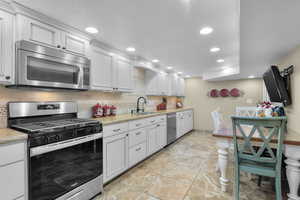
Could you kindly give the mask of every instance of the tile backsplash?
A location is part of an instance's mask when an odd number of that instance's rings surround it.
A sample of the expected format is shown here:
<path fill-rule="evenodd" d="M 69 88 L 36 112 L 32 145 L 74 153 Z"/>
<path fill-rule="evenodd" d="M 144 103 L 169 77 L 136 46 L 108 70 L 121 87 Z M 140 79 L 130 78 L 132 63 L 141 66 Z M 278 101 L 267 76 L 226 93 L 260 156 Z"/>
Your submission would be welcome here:
<path fill-rule="evenodd" d="M 117 114 L 128 113 L 128 110 L 136 107 L 136 101 L 139 96 L 145 96 L 144 70 L 139 68 L 135 68 L 134 73 L 134 93 L 115 93 L 111 92 L 89 91 L 82 91 L 78 92 L 70 91 L 47 91 L 28 89 L 10 89 L 0 85 L 0 128 L 3 128 L 7 126 L 7 111 L 6 107 L 8 101 L 75 101 L 78 103 L 79 113 L 79 117 L 84 117 L 86 118 L 91 117 L 92 106 L 99 102 L 99 103 L 104 104 L 115 105 L 117 108 Z M 162 102 L 162 97 L 147 97 L 148 102 L 145 109 L 150 111 L 156 109 L 156 105 Z M 168 108 L 175 108 L 176 97 L 167 97 L 168 103 Z"/>

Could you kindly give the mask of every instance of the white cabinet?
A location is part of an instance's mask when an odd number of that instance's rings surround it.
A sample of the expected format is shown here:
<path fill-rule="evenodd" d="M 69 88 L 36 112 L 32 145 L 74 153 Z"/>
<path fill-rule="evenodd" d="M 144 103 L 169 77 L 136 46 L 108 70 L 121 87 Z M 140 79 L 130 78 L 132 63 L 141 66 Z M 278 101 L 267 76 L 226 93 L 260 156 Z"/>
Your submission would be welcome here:
<path fill-rule="evenodd" d="M 179 77 L 177 79 L 177 96 L 182 96 L 186 95 L 184 94 L 185 90 L 185 80 L 183 78 Z"/>
<path fill-rule="evenodd" d="M 26 152 L 26 146 L 25 142 L 17 142 L 19 143 L 4 144 L 0 145 L 0 156 L 1 160 L 0 167 L 0 175 L 1 199 L 6 200 L 16 199 L 20 198 L 27 199 L 23 197 L 27 195 L 26 189 L 27 177 L 26 173 L 27 171 L 26 162 L 27 164 L 26 157 L 27 159 Z"/>
<path fill-rule="evenodd" d="M 157 134 L 156 125 L 153 125 L 148 128 L 148 136 L 147 140 L 148 144 L 148 155 L 150 155 L 154 153 L 158 150 L 157 139 Z"/>
<path fill-rule="evenodd" d="M 113 89 L 113 56 L 98 48 L 94 47 L 90 47 L 88 53 L 88 57 L 90 58 L 91 62 L 90 79 L 91 77 L 91 89 L 96 90 L 100 90 L 109 91 Z"/>
<path fill-rule="evenodd" d="M 149 127 L 148 128 L 148 139 L 147 137 L 148 145 L 148 155 L 150 155 L 156 152 L 166 146 L 167 140 L 167 134 L 166 123 L 157 123 L 159 124 L 152 125 Z"/>
<path fill-rule="evenodd" d="M 149 95 L 157 95 L 158 91 L 157 90 L 158 85 L 157 80 L 157 73 L 153 71 L 149 70 L 146 70 L 145 75 L 146 94 Z"/>
<path fill-rule="evenodd" d="M 128 91 L 132 91 L 133 87 L 133 67 L 130 61 L 123 58 L 115 57 L 115 74 L 116 74 L 114 82 L 115 88 L 118 91 L 124 91 L 124 92 Z"/>
<path fill-rule="evenodd" d="M 90 43 L 86 40 L 80 37 L 70 33 L 61 31 L 61 40 L 62 49 L 72 52 L 84 55 L 86 54 L 87 48 L 89 44 Z"/>
<path fill-rule="evenodd" d="M 91 81 L 90 85 L 92 90 L 110 91 L 127 92 L 131 92 L 133 89 L 133 67 L 130 60 L 125 59 L 113 54 L 109 53 L 102 49 L 91 45 L 88 49 L 87 54 L 91 62 Z"/>
<path fill-rule="evenodd" d="M 104 182 L 106 182 L 110 180 L 125 171 L 128 167 L 128 133 L 124 133 L 117 135 L 108 137 L 103 139 L 103 170 Z"/>
<path fill-rule="evenodd" d="M 167 145 L 167 127 L 165 123 L 159 123 L 156 128 L 157 130 L 157 145 L 159 149 L 160 149 Z"/>
<path fill-rule="evenodd" d="M 17 17 L 17 40 L 26 40 L 57 48 L 74 53 L 79 54 L 85 55 L 89 42 L 88 40 L 84 38 L 60 29 L 56 27 L 46 23 L 41 22 L 19 14 Z"/>
<path fill-rule="evenodd" d="M 0 83 L 7 84 L 13 83 L 14 79 L 13 77 L 14 71 L 14 16 L 11 14 L 0 10 Z"/>
<path fill-rule="evenodd" d="M 176 115 L 176 120 L 177 120 L 176 124 L 177 134 L 177 138 L 178 138 L 191 131 L 192 129 L 193 131 L 193 110 L 187 110 L 189 111 L 177 112 Z"/>
<path fill-rule="evenodd" d="M 166 73 L 160 72 L 156 72 L 149 70 L 146 71 L 145 79 L 146 87 L 147 87 L 146 91 L 147 95 L 152 95 L 163 96 L 168 94 L 168 78 Z"/>
<path fill-rule="evenodd" d="M 134 146 L 129 149 L 129 165 L 130 167 L 136 164 L 146 158 L 147 154 L 147 145 L 146 141 L 144 142 L 143 142 Z"/>

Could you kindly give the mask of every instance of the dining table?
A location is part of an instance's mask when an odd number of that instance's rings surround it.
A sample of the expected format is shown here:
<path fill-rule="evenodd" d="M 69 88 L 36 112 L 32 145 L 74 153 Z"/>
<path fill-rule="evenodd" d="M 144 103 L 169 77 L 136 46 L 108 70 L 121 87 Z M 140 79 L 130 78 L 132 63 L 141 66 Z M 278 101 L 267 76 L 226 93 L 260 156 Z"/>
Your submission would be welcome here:
<path fill-rule="evenodd" d="M 283 142 L 284 143 L 283 152 L 286 157 L 284 161 L 286 164 L 286 173 L 289 187 L 288 200 L 300 200 L 300 198 L 298 194 L 300 182 L 300 132 L 293 131 L 287 130 L 285 134 L 285 138 Z M 226 173 L 228 165 L 228 154 L 229 156 L 228 150 L 234 148 L 233 141 L 233 134 L 234 133 L 230 132 L 226 134 L 218 133 L 213 133 L 213 137 L 216 137 L 216 141 L 218 149 L 218 155 L 217 168 L 220 172 L 220 176 L 219 180 L 221 187 L 221 191 L 226 192 L 228 186 L 229 180 Z M 251 138 L 251 142 L 256 142 L 258 143 L 263 142 L 259 134 L 254 134 Z M 270 141 L 275 145 L 277 141 L 276 139 Z M 237 134 L 238 138 L 242 139 L 241 135 Z"/>

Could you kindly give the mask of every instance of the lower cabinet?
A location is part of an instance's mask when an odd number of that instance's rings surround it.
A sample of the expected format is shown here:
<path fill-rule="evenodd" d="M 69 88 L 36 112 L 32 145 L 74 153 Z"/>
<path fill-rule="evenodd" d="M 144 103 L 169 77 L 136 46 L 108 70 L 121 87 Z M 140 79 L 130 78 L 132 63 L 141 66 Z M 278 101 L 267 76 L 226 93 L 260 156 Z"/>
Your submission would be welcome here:
<path fill-rule="evenodd" d="M 177 123 L 176 121 L 177 134 L 177 138 L 178 138 L 191 131 L 192 129 L 193 131 L 193 110 L 186 110 L 188 111 L 184 111 L 176 113 L 176 117 Z"/>
<path fill-rule="evenodd" d="M 166 146 L 167 142 L 167 134 L 166 123 L 159 123 L 148 127 L 148 140 L 147 138 L 148 144 L 148 155 L 150 155 L 156 152 L 165 146 Z"/>
<path fill-rule="evenodd" d="M 138 144 L 134 146 L 129 149 L 129 165 L 130 167 L 136 164 L 146 158 L 147 154 L 147 145 L 146 140 L 145 142 Z"/>
<path fill-rule="evenodd" d="M 128 133 L 122 133 L 122 134 L 111 136 L 103 139 L 103 170 L 104 182 L 106 182 L 110 180 L 123 172 L 128 169 Z"/>
<path fill-rule="evenodd" d="M 27 179 L 26 154 L 26 146 L 25 142 L 18 142 L 20 143 L 4 144 L 0 145 L 0 156 L 1 160 L 0 165 L 0 176 L 1 200 L 26 199 L 27 193 L 26 191 Z"/>

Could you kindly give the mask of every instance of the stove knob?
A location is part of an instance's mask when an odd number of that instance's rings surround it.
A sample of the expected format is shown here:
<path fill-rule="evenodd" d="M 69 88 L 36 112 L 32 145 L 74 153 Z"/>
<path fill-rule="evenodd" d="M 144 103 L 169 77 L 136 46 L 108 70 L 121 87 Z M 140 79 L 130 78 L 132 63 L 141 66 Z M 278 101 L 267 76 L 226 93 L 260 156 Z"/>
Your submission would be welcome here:
<path fill-rule="evenodd" d="M 60 139 L 59 135 L 56 135 L 55 138 L 56 141 L 59 141 Z"/>

